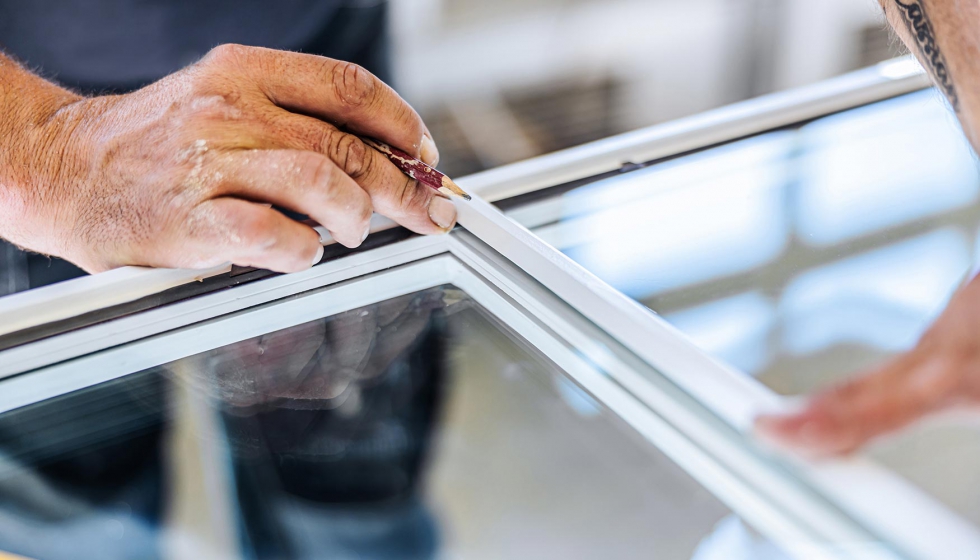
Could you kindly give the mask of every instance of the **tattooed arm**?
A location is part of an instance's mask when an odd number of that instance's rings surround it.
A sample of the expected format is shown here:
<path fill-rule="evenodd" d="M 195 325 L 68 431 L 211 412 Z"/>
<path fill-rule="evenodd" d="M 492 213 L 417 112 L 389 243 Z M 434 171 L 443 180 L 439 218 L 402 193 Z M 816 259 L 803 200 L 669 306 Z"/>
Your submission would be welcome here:
<path fill-rule="evenodd" d="M 956 111 L 968 136 L 976 149 L 980 149 L 980 46 L 980 2 L 973 0 L 879 0 L 891 25 L 901 39 L 915 55 Z"/>
<path fill-rule="evenodd" d="M 764 416 L 756 422 L 757 433 L 764 438 L 812 457 L 846 453 L 857 449 L 872 439 L 905 426 L 928 414 L 956 407 L 980 408 L 980 276 L 961 289 L 913 349 L 863 375 L 813 397 L 801 413 L 785 416 Z M 959 117 L 965 131 L 976 149 L 980 148 L 980 0 L 880 0 L 890 23 L 928 71 Z"/>

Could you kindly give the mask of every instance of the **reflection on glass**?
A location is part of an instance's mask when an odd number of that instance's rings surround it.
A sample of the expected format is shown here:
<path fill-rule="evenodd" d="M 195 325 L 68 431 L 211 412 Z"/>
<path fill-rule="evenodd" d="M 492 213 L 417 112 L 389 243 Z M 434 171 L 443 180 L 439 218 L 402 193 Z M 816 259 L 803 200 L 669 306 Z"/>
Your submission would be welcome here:
<path fill-rule="evenodd" d="M 641 298 L 694 283 L 749 270 L 769 261 L 780 253 L 787 241 L 783 188 L 787 180 L 785 162 L 790 146 L 785 135 L 776 134 L 752 140 L 737 149 L 738 158 L 722 152 L 718 161 L 698 157 L 688 166 L 646 170 L 610 182 L 608 193 L 603 183 L 569 196 L 561 208 L 574 217 L 535 231 L 605 280 L 631 296 Z M 579 215 L 583 208 L 594 209 L 588 215 Z M 685 176 L 684 170 L 695 170 L 694 176 Z M 645 184 L 645 189 L 636 190 L 637 181 Z M 629 186 L 632 197 L 622 191 Z"/>
<path fill-rule="evenodd" d="M 784 560 L 788 557 L 771 543 L 761 538 L 738 518 L 731 515 L 720 522 L 711 536 L 702 541 L 691 560 Z"/>
<path fill-rule="evenodd" d="M 809 392 L 865 370 L 913 344 L 967 274 L 980 252 L 980 210 L 977 161 L 938 94 L 929 90 L 837 114 L 773 136 L 772 141 L 784 147 L 760 156 L 760 146 L 770 142 L 769 135 L 739 141 L 602 182 L 515 210 L 514 216 L 593 272 L 661 314 L 707 352 L 756 377 L 777 392 L 793 396 Z M 959 423 L 952 426 L 923 426 L 872 448 L 874 456 L 975 523 L 980 524 L 980 438 L 975 426 Z"/>
<path fill-rule="evenodd" d="M 759 292 L 754 291 L 688 308 L 666 315 L 665 319 L 685 333 L 702 349 L 747 373 L 754 374 L 769 364 L 769 334 L 775 321 L 776 311 L 771 301 Z"/>
<path fill-rule="evenodd" d="M 929 423 L 914 426 L 908 430 L 874 445 L 868 452 L 872 457 L 936 497 L 973 524 L 980 526 L 980 434 L 974 419 L 958 419 L 952 418 L 944 422 L 936 420 Z"/>
<path fill-rule="evenodd" d="M 796 129 L 769 133 L 682 157 L 573 190 L 562 195 L 515 209 L 511 215 L 601 278 L 663 315 L 709 353 L 755 376 L 781 393 L 802 393 L 838 380 L 912 344 L 970 268 L 971 256 L 980 252 L 980 209 L 977 164 L 967 142 L 935 92 L 926 90 L 810 122 Z"/>
<path fill-rule="evenodd" d="M 877 230 L 953 210 L 976 201 L 978 186 L 977 168 L 969 146 L 963 141 L 955 120 L 941 97 L 933 91 L 925 91 L 816 121 L 801 128 L 800 185 L 796 199 L 797 226 L 800 238 L 807 243 L 830 245 Z"/>
<path fill-rule="evenodd" d="M 782 345 L 786 352 L 798 355 L 816 353 L 840 344 L 861 344 L 881 349 L 897 351 L 911 348 L 931 320 L 944 307 L 947 297 L 958 284 L 970 263 L 969 243 L 956 229 L 942 229 L 915 238 L 861 254 L 810 270 L 791 280 L 784 290 L 782 300 L 784 322 Z"/>
<path fill-rule="evenodd" d="M 318 320 L 217 349 L 0 415 L 0 549 L 36 558 L 103 558 L 597 558 L 761 558 L 754 551 L 772 549 L 698 484 L 518 338 L 503 329 L 459 290 L 445 286 Z"/>

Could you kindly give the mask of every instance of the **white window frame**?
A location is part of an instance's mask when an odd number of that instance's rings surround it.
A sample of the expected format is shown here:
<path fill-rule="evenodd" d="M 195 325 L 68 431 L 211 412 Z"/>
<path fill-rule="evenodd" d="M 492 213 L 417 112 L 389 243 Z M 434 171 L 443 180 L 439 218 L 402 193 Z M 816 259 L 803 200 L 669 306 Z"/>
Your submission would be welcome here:
<path fill-rule="evenodd" d="M 802 558 L 980 558 L 980 532 L 916 487 L 864 459 L 842 459 L 813 464 L 757 447 L 748 433 L 755 413 L 780 407 L 782 399 L 760 383 L 710 358 L 653 312 L 621 294 L 505 216 L 477 196 L 471 202 L 458 204 L 460 228 L 446 236 L 413 238 L 323 263 L 303 273 L 271 277 L 0 351 L 0 413 L 213 348 L 433 286 L 454 284 L 528 341 L 742 517 L 788 551 Z M 800 95 L 796 106 L 780 96 L 691 124 L 670 134 L 645 132 L 624 145 L 620 138 L 502 169 L 494 183 L 491 172 L 461 183 L 492 200 L 518 194 L 550 174 L 548 184 L 618 167 L 624 161 L 644 161 L 689 149 L 756 132 L 923 87 L 924 79 L 901 62 L 846 77 L 819 95 Z M 0 325 L 34 326 L 114 304 L 222 271 L 123 270 L 0 300 Z M 569 160 L 580 167 L 567 170 Z"/>

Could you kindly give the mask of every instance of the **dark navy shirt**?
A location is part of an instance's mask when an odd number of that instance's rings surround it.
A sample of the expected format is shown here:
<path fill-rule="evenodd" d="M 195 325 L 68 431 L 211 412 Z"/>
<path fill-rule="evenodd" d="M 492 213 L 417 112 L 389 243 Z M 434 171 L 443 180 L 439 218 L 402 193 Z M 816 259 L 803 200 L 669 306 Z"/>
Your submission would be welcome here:
<path fill-rule="evenodd" d="M 236 43 L 282 49 L 309 51 L 351 59 L 383 35 L 383 1 L 376 0 L 0 0 L 0 47 L 30 67 L 65 85 L 86 89 L 104 87 L 126 90 L 148 83 L 192 63 L 217 44 Z"/>
<path fill-rule="evenodd" d="M 388 45 L 386 31 L 387 3 L 383 0 L 0 0 L 0 49 L 42 75 L 82 93 L 126 92 L 144 86 L 201 58 L 211 47 L 228 42 L 305 52 L 358 63 L 388 82 Z M 62 260 L 24 252 L 0 239 L 0 296 L 82 275 L 81 270 Z"/>

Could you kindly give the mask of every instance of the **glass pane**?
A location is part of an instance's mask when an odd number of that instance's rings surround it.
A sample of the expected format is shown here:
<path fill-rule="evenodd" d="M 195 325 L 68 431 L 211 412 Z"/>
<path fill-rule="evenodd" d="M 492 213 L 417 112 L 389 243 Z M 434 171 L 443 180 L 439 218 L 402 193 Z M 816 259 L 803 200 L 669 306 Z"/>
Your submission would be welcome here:
<path fill-rule="evenodd" d="M 560 196 L 513 210 L 511 215 L 600 277 L 662 315 L 704 349 L 785 395 L 799 395 L 827 386 L 912 346 L 971 268 L 979 249 L 980 211 L 977 160 L 943 100 L 934 91 L 923 91 L 813 121 L 794 129 L 776 131 L 704 151 L 570 191 Z M 980 525 L 980 445 L 972 428 L 928 426 L 876 446 L 872 454 Z"/>
<path fill-rule="evenodd" d="M 37 558 L 77 558 L 80 549 L 97 558 L 255 557 L 260 558 L 380 558 L 635 557 L 638 551 L 655 558 L 782 558 L 781 554 L 745 526 L 695 481 L 457 289 L 446 285 L 240 342 L 0 415 L 0 549 Z"/>

